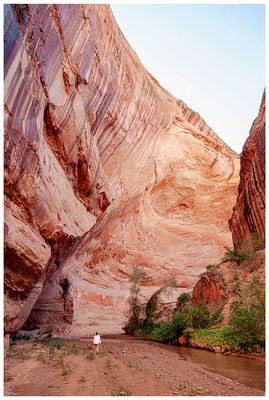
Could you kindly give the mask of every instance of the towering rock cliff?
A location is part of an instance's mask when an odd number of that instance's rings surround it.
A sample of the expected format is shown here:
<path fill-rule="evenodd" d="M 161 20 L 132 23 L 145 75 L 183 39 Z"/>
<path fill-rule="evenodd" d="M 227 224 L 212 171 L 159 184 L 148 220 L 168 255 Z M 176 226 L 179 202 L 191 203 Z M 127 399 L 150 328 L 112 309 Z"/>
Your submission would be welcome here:
<path fill-rule="evenodd" d="M 223 246 L 232 244 L 227 222 L 237 193 L 239 159 L 236 154 L 215 134 L 198 114 L 164 90 L 144 68 L 120 31 L 108 5 L 30 5 L 5 6 L 5 119 L 5 332 L 14 332 L 23 326 L 28 329 L 38 328 L 76 335 L 87 333 L 97 325 L 100 331 L 120 331 L 123 322 L 129 293 L 129 275 L 134 265 L 143 266 L 149 278 L 144 284 L 144 294 L 149 295 L 173 272 L 179 288 L 176 295 L 193 286 L 206 264 L 219 260 L 223 253 Z"/>
<path fill-rule="evenodd" d="M 252 126 L 247 140 L 243 148 L 240 158 L 240 181 L 238 189 L 238 197 L 234 208 L 232 217 L 229 222 L 230 228 L 232 232 L 233 240 L 235 245 L 247 236 L 254 233 L 259 234 L 264 240 L 265 236 L 265 91 L 260 106 L 259 113 Z"/>

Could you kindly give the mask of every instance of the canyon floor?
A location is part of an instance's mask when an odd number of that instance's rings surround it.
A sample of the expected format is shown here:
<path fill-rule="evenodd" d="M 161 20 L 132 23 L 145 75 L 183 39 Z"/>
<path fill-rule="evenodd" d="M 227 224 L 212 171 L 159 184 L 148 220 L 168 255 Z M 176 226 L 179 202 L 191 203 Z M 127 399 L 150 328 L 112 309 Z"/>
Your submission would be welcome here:
<path fill-rule="evenodd" d="M 220 375 L 207 371 L 198 364 L 194 363 L 179 356 L 176 351 L 172 351 L 155 343 L 138 340 L 124 336 L 112 336 L 103 337 L 103 342 L 99 354 L 95 355 L 91 348 L 91 339 L 82 338 L 78 340 L 59 340 L 48 339 L 42 342 L 19 342 L 11 346 L 8 355 L 5 360 L 5 396 L 124 396 L 243 396 L 264 396 L 264 391 L 248 387 Z"/>

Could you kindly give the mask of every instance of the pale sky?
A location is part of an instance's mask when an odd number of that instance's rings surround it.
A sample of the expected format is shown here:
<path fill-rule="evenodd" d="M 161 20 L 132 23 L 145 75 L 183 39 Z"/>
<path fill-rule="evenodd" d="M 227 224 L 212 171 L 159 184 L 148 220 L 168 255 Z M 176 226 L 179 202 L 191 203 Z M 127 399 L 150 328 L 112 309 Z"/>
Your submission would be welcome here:
<path fill-rule="evenodd" d="M 213 130 L 232 148 L 240 154 L 252 124 L 257 115 L 265 83 L 265 6 L 257 4 L 219 4 L 215 5 L 201 4 L 159 4 L 141 5 L 122 4 L 118 5 L 112 4 L 111 7 L 118 24 L 131 46 L 136 52 L 142 63 L 164 88 L 199 113 Z"/>

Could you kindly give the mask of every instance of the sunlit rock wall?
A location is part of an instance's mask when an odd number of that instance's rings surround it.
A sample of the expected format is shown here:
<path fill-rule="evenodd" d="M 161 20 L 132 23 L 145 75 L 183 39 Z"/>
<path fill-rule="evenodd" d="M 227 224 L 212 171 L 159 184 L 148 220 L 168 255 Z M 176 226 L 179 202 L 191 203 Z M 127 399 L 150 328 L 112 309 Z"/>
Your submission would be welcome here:
<path fill-rule="evenodd" d="M 38 328 L 76 335 L 86 334 L 97 327 L 102 332 L 120 332 L 128 305 L 129 275 L 134 265 L 143 266 L 149 278 L 143 285 L 143 296 L 148 296 L 172 273 L 179 286 L 171 302 L 183 291 L 192 287 L 207 264 L 217 262 L 223 253 L 223 246 L 232 244 L 227 222 L 237 193 L 239 160 L 237 155 L 212 131 L 201 117 L 163 89 L 145 69 L 119 29 L 109 7 L 105 5 L 5 5 L 5 300 L 5 332 L 14 332 L 24 324 L 28 329 Z M 66 292 L 62 284 L 67 278 L 71 285 Z"/>

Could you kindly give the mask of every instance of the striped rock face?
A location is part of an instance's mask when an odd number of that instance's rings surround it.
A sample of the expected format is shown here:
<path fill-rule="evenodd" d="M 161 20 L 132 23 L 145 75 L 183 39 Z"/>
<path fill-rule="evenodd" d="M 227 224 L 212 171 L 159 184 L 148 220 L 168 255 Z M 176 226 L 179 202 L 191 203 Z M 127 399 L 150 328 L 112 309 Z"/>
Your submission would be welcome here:
<path fill-rule="evenodd" d="M 249 136 L 243 148 L 240 158 L 240 181 L 238 189 L 238 194 L 232 217 L 229 222 L 233 238 L 235 245 L 246 237 L 254 233 L 258 234 L 261 238 L 265 239 L 265 91 L 260 106 L 259 113 L 250 130 Z"/>
<path fill-rule="evenodd" d="M 86 334 L 97 327 L 100 332 L 119 332 L 126 317 L 130 284 L 129 275 L 133 266 L 143 266 L 149 279 L 142 284 L 142 294 L 145 298 L 154 292 L 172 272 L 179 287 L 167 301 L 172 303 L 181 292 L 190 290 L 207 264 L 217 262 L 223 254 L 223 246 L 232 244 L 227 222 L 235 200 L 238 181 L 239 158 L 209 127 L 199 115 L 165 91 L 145 69 L 119 29 L 109 7 L 104 5 L 5 5 L 5 296 L 5 332 L 13 332 L 22 327 L 56 331 L 72 335 Z"/>

